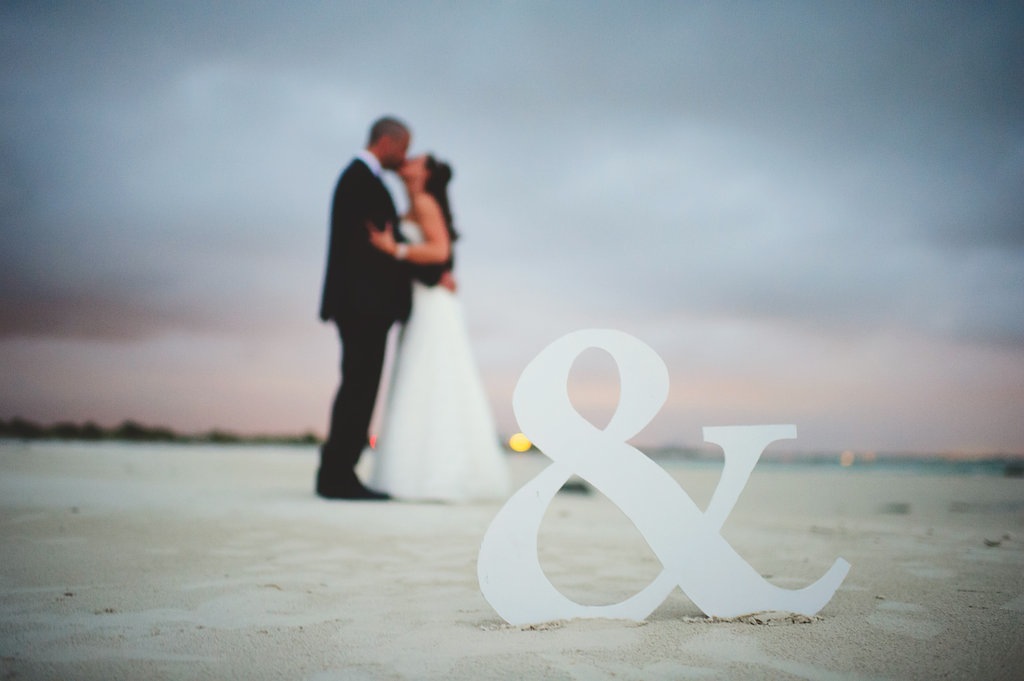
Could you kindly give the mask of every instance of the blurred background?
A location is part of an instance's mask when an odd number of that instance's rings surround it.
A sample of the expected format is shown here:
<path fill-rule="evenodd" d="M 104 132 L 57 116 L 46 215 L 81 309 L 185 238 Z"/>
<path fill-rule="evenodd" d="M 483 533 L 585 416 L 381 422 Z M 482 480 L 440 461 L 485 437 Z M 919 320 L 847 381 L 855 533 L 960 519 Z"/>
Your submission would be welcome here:
<path fill-rule="evenodd" d="M 790 449 L 983 453 L 1024 451 L 1024 9 L 1016 2 L 726 2 L 339 2 L 258 3 L 230 2 L 6 2 L 0 5 L 0 419 L 95 421 L 106 426 L 130 419 L 184 431 L 324 434 L 339 372 L 336 330 L 317 321 L 332 186 L 380 114 L 397 114 L 414 129 L 412 152 L 433 152 L 453 164 L 458 277 L 476 356 L 502 434 L 517 431 L 510 398 L 520 371 L 544 346 L 569 331 L 591 327 L 623 329 L 651 345 L 666 360 L 672 380 L 669 402 L 636 442 L 656 446 L 699 444 L 701 425 L 795 423 L 800 433 Z M 608 419 L 618 399 L 617 371 L 609 356 L 592 349 L 577 361 L 570 387 L 577 408 L 598 422 Z"/>

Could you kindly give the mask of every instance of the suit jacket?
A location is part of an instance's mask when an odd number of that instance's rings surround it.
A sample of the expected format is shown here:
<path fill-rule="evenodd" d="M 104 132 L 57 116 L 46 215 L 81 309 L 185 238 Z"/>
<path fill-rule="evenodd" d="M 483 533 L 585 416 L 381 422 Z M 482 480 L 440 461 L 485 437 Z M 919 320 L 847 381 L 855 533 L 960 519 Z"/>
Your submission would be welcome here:
<path fill-rule="evenodd" d="M 446 263 L 435 265 L 413 265 L 413 276 L 421 282 L 429 286 L 436 286 L 445 272 L 453 269 L 454 264 L 454 260 L 451 256 Z"/>
<path fill-rule="evenodd" d="M 403 321 L 407 319 L 411 308 L 411 268 L 408 263 L 396 260 L 373 247 L 368 240 L 366 222 L 370 221 L 382 229 L 386 223 L 391 223 L 397 240 L 403 240 L 398 227 L 399 220 L 393 201 L 385 185 L 362 160 L 356 159 L 341 174 L 333 196 L 327 263 L 320 312 L 321 320 L 337 319 L 348 314 L 370 314 Z"/>

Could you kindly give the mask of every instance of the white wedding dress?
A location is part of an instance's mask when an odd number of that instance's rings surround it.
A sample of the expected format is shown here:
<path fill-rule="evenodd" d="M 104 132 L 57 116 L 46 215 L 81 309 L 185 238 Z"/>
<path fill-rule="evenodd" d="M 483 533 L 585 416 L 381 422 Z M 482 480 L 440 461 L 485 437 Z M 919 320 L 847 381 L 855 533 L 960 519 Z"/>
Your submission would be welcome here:
<path fill-rule="evenodd" d="M 399 337 L 381 429 L 375 445 L 370 486 L 399 500 L 439 501 L 458 502 L 480 500 L 499 500 L 507 497 L 510 485 L 506 462 L 480 376 L 473 359 L 460 302 L 454 293 L 441 286 L 429 286 L 413 281 L 412 312 Z M 422 241 L 421 231 L 414 223 L 403 221 L 401 231 L 412 244 Z"/>

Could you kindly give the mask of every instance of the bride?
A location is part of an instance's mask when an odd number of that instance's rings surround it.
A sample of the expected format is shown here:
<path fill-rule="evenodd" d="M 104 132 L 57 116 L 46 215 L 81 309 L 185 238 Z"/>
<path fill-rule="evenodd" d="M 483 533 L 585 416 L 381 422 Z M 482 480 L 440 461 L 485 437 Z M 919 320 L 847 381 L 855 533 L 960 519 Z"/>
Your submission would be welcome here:
<path fill-rule="evenodd" d="M 505 498 L 509 490 L 509 479 L 504 458 L 480 376 L 474 364 L 460 302 L 454 293 L 452 242 L 456 237 L 446 190 L 452 175 L 451 167 L 426 155 L 411 158 L 398 170 L 409 197 L 409 209 L 400 226 L 405 243 L 397 241 L 391 230 L 370 230 L 370 242 L 380 250 L 414 266 L 412 313 L 401 332 L 381 431 L 376 441 L 371 486 L 397 499 L 453 502 Z M 440 282 L 429 286 L 421 281 Z"/>

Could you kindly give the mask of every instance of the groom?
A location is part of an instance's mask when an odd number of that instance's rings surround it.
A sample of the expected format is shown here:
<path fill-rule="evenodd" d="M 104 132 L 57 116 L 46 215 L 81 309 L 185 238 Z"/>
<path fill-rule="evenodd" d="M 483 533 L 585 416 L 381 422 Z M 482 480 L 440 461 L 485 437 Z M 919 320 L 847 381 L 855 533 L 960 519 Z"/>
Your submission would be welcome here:
<path fill-rule="evenodd" d="M 407 320 L 411 306 L 411 277 L 407 264 L 377 250 L 369 242 L 367 228 L 368 222 L 380 230 L 390 225 L 399 241 L 398 216 L 392 199 L 380 176 L 383 169 L 396 170 L 404 163 L 411 137 L 408 127 L 396 118 L 384 117 L 372 124 L 367 145 L 341 174 L 334 193 L 326 271 L 320 313 L 321 321 L 333 320 L 337 324 L 342 346 L 341 383 L 334 401 L 328 438 L 322 448 L 315 490 L 319 496 L 332 499 L 383 500 L 389 496 L 364 487 L 354 469 L 365 446 L 382 372 L 388 332 L 394 322 Z"/>

